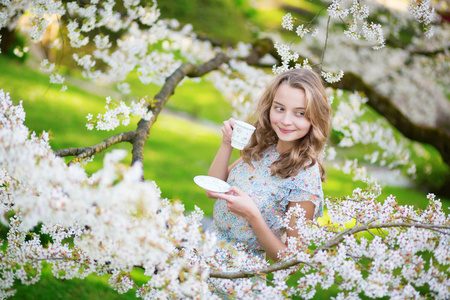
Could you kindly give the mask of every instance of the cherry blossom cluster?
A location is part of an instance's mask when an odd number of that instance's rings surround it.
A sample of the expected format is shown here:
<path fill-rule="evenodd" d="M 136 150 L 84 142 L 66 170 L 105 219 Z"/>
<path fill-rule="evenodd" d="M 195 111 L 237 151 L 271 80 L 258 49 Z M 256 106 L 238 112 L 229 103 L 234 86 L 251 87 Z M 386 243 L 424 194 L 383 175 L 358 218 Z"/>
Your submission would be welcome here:
<path fill-rule="evenodd" d="M 434 7 L 431 4 L 431 0 L 411 0 L 408 4 L 408 10 L 412 13 L 414 17 L 418 22 L 422 23 L 425 31 L 425 35 L 430 38 L 434 35 L 434 27 L 430 24 L 437 19 Z"/>
<path fill-rule="evenodd" d="M 344 72 L 341 70 L 337 72 L 326 72 L 322 71 L 321 74 L 322 76 L 327 82 L 332 83 L 339 82 L 342 78 L 344 76 Z"/>
<path fill-rule="evenodd" d="M 125 126 L 130 124 L 131 117 L 136 116 L 148 121 L 153 115 L 152 111 L 147 109 L 145 106 L 147 97 L 144 97 L 138 102 L 131 101 L 131 106 L 126 105 L 124 101 L 111 101 L 111 97 L 108 96 L 106 99 L 106 106 L 105 104 L 106 112 L 103 114 L 98 114 L 94 121 L 92 114 L 88 114 L 87 119 L 88 123 L 86 125 L 87 129 L 91 131 L 94 127 L 98 130 L 113 130 L 121 124 Z"/>
<path fill-rule="evenodd" d="M 277 64 L 273 65 L 272 72 L 275 74 L 279 74 L 284 72 L 290 69 L 297 68 L 303 68 L 312 69 L 308 59 L 304 59 L 302 63 L 296 63 L 295 62 L 300 58 L 299 52 L 292 52 L 290 46 L 286 44 L 275 42 L 274 46 L 278 54 L 281 58 L 281 65 L 277 66 Z M 332 83 L 340 80 L 344 74 L 341 70 L 337 72 L 322 72 L 321 74 L 326 81 Z M 289 65 L 293 63 L 295 63 L 294 68 Z"/>
<path fill-rule="evenodd" d="M 182 56 L 184 60 L 193 63 L 198 63 L 206 61 L 213 58 L 216 55 L 217 51 L 208 40 L 199 40 L 196 35 L 191 24 L 186 24 L 181 29 L 178 20 L 173 19 L 166 21 L 169 29 L 167 39 L 163 42 L 162 46 L 165 51 L 175 52 L 179 52 Z"/>
<path fill-rule="evenodd" d="M 40 276 L 40 262 L 45 261 L 52 263 L 54 276 L 63 278 L 84 277 L 88 274 L 94 272 L 98 274 L 128 270 L 135 265 L 141 265 L 150 271 L 165 260 L 184 238 L 188 237 L 191 242 L 200 236 L 199 223 L 193 221 L 194 215 L 188 221 L 182 213 L 183 209 L 180 204 L 163 204 L 160 198 L 160 191 L 153 182 L 142 182 L 142 169 L 139 165 L 131 167 L 124 166 L 119 162 L 127 154 L 123 152 L 112 152 L 106 155 L 103 169 L 88 177 L 82 168 L 75 166 L 67 167 L 63 160 L 54 156 L 48 144 L 48 136 L 37 138 L 34 134 L 29 137 L 27 128 L 23 125 L 24 115 L 22 106 L 13 106 L 9 96 L 0 91 L 1 113 L 0 133 L 2 178 L 1 200 L 2 216 L 13 213 L 13 217 L 2 220 L 10 226 L 7 244 L 7 257 L 3 256 L 2 275 L 5 271 L 7 276 L 0 289 L 7 295 L 11 294 L 11 279 L 17 278 L 25 282 L 34 283 Z M 53 241 L 48 245 L 41 245 L 38 237 L 34 234 L 32 241 L 25 237 L 32 228 L 42 222 L 41 233 L 49 234 Z M 119 290 L 125 289 L 121 282 L 113 279 Z M 166 233 L 167 223 L 174 227 L 171 234 Z M 69 247 L 66 238 L 73 238 L 74 247 Z M 191 232 L 182 232 L 187 229 L 195 229 Z M 30 269 L 23 269 L 27 265 L 31 265 Z"/>
<path fill-rule="evenodd" d="M 378 50 L 385 47 L 385 33 L 382 26 L 386 27 L 398 34 L 399 29 L 391 29 L 392 23 L 401 25 L 397 19 L 383 25 L 367 21 L 370 10 L 377 11 L 382 6 L 372 2 L 363 5 L 357 0 L 348 1 L 344 0 L 332 0 L 328 7 L 327 12 L 332 24 L 338 19 L 338 23 L 350 16 L 353 17 L 346 23 L 346 27 L 344 34 L 348 41 L 339 39 L 339 35 L 334 35 L 332 45 L 348 44 L 351 40 L 358 42 L 362 37 L 371 44 L 374 49 Z M 306 56 L 302 50 L 289 43 L 276 42 L 275 47 L 282 59 L 281 66 L 274 65 L 273 72 L 277 74 L 288 70 L 291 62 L 295 62 L 299 57 L 298 52 Z M 316 39 L 302 39 L 300 45 L 309 44 L 319 44 L 314 47 L 321 49 L 326 42 L 327 44 L 327 61 L 329 61 L 329 54 L 335 51 L 339 53 L 344 53 L 348 57 L 358 57 L 358 55 L 350 55 L 345 51 L 338 51 L 338 49 L 330 49 L 330 41 L 324 42 L 325 36 L 317 36 L 318 32 L 328 33 L 331 29 L 326 18 L 319 18 L 319 24 L 315 26 L 313 37 L 319 37 Z M 421 5 L 416 5 L 411 2 L 409 8 L 417 19 L 425 24 L 429 24 L 434 12 L 430 5 L 430 1 L 420 1 Z M 342 71 L 330 72 L 323 71 L 322 75 L 327 82 L 333 83 L 340 80 Z M 296 21 L 290 14 L 286 14 L 283 18 L 282 27 L 288 30 L 294 30 L 293 22 Z M 311 31 L 311 24 L 298 26 L 297 31 L 298 36 L 303 37 L 307 33 Z M 340 64 L 327 62 L 328 65 L 340 66 Z M 431 28 L 426 34 L 431 37 Z M 315 48 L 313 56 L 316 56 L 317 52 Z M 321 61 L 323 70 L 325 62 Z M 359 62 L 351 65 L 358 66 Z M 323 56 L 317 59 L 323 60 Z M 383 52 L 382 56 L 387 57 Z"/>
<path fill-rule="evenodd" d="M 272 70 L 274 74 L 278 74 L 286 71 L 290 69 L 289 65 L 296 62 L 299 58 L 299 52 L 292 52 L 290 46 L 286 44 L 275 42 L 274 46 L 278 54 L 281 58 L 281 66 L 274 65 Z M 310 31 L 311 37 L 315 37 L 318 35 L 319 31 L 315 29 L 311 32 L 311 27 L 312 22 L 308 22 L 310 23 L 298 25 L 295 31 L 300 38 L 304 38 Z M 282 27 L 287 30 L 293 31 L 294 27 L 293 22 L 298 21 L 292 17 L 290 12 L 283 17 Z M 307 59 L 301 64 L 295 63 L 294 68 L 300 68 L 304 67 L 310 69 L 309 63 Z"/>
<path fill-rule="evenodd" d="M 384 47 L 385 41 L 382 28 L 380 24 L 369 23 L 365 21 L 369 16 L 369 6 L 360 4 L 359 0 L 353 0 L 352 4 L 349 8 L 345 8 L 344 0 L 333 0 L 327 10 L 331 18 L 342 20 L 351 14 L 353 19 L 347 24 L 347 29 L 343 33 L 349 38 L 355 40 L 359 40 L 362 32 L 365 39 L 370 42 L 375 42 L 374 49 L 380 49 Z"/>
<path fill-rule="evenodd" d="M 292 17 L 290 13 L 287 13 L 283 18 L 282 27 L 287 30 L 293 31 L 294 27 L 293 23 L 297 20 Z M 297 36 L 298 36 L 302 38 L 311 31 L 310 27 L 311 23 L 307 24 L 302 24 L 298 26 L 297 27 L 295 33 L 296 31 Z M 313 37 L 317 35 L 319 31 L 315 30 L 314 29 L 311 36 Z"/>

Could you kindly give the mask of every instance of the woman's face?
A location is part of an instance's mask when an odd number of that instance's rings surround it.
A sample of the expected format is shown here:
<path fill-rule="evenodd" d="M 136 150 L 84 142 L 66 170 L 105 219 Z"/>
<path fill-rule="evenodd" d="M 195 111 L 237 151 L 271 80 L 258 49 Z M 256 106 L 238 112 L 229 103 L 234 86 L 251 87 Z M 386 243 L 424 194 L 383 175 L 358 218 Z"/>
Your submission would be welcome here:
<path fill-rule="evenodd" d="M 304 116 L 306 107 L 306 99 L 304 90 L 292 87 L 287 84 L 282 83 L 278 88 L 275 94 L 273 102 L 270 111 L 270 122 L 273 129 L 276 133 L 278 137 L 277 151 L 281 153 L 290 149 L 293 145 L 295 141 L 304 137 L 309 132 L 311 125 L 310 121 Z"/>

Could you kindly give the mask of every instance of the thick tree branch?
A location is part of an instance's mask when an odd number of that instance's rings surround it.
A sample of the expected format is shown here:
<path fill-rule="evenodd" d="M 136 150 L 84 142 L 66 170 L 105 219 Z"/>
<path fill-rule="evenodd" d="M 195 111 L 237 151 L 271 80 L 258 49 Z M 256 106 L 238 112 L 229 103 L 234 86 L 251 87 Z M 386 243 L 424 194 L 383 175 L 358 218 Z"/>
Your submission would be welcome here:
<path fill-rule="evenodd" d="M 388 37 L 385 44 L 392 48 L 397 48 L 404 49 L 410 53 L 410 54 L 414 54 L 423 55 L 429 57 L 434 57 L 440 54 L 445 54 L 449 52 L 450 50 L 450 43 L 445 46 L 442 47 L 437 49 L 431 50 L 416 48 L 412 48 L 412 46 L 401 42 L 398 38 Z M 407 34 L 414 35 L 413 30 Z"/>
<path fill-rule="evenodd" d="M 199 77 L 217 68 L 224 63 L 229 62 L 229 57 L 221 53 L 213 59 L 203 64 L 197 66 L 190 63 L 186 63 L 182 65 L 169 76 L 160 91 L 155 97 L 156 102 L 153 106 L 149 103 L 147 107 L 153 112 L 152 118 L 148 121 L 141 119 L 138 124 L 137 133 L 136 137 L 133 143 L 132 158 L 132 163 L 139 161 L 143 162 L 143 152 L 146 140 L 149 135 L 150 130 L 159 115 L 159 114 L 166 104 L 169 98 L 174 92 L 176 87 L 185 76 L 192 77 Z"/>
<path fill-rule="evenodd" d="M 450 45 L 449 45 L 444 48 L 438 49 L 433 50 L 419 49 L 410 50 L 410 53 L 413 54 L 417 54 L 426 56 L 431 57 L 433 57 L 441 54 L 444 55 L 450 51 Z"/>
<path fill-rule="evenodd" d="M 380 223 L 382 224 L 363 225 L 346 229 L 329 242 L 315 250 L 313 255 L 320 251 L 330 249 L 342 242 L 345 236 L 351 235 L 371 229 L 379 229 L 397 227 L 413 227 L 426 229 L 436 231 L 442 234 L 450 234 L 450 232 L 444 232 L 439 229 L 450 230 L 450 225 L 438 225 L 414 223 Z M 244 270 L 240 271 L 232 271 L 228 272 L 216 271 L 211 271 L 209 276 L 213 278 L 222 278 L 231 279 L 252 277 L 271 273 L 279 270 L 283 270 L 306 262 L 296 259 L 291 259 L 286 261 L 282 261 L 261 269 L 249 271 Z"/>
<path fill-rule="evenodd" d="M 151 128 L 158 116 L 177 86 L 185 76 L 192 77 L 200 77 L 216 69 L 222 64 L 228 62 L 229 58 L 224 54 L 220 53 L 213 59 L 205 63 L 198 66 L 188 63 L 182 65 L 169 76 L 160 91 L 155 97 L 156 103 L 147 103 L 147 109 L 151 110 L 153 114 L 152 118 L 148 121 L 141 119 L 138 124 L 136 131 L 122 133 L 112 136 L 97 144 L 89 147 L 77 148 L 67 148 L 54 151 L 55 155 L 63 157 L 68 156 L 78 156 L 69 163 L 69 165 L 81 159 L 91 156 L 107 149 L 115 144 L 126 141 L 132 143 L 133 147 L 132 152 L 132 164 L 137 161 L 143 161 L 143 152 L 146 140 L 149 134 Z"/>
<path fill-rule="evenodd" d="M 252 45 L 251 53 L 248 56 L 245 60 L 247 64 L 256 66 L 267 67 L 271 67 L 273 66 L 260 65 L 259 60 L 267 54 L 269 54 L 273 57 L 279 62 L 281 62 L 281 58 L 277 52 L 277 51 L 274 46 L 274 42 L 271 39 L 267 38 L 263 38 L 265 39 L 260 39 L 255 41 Z"/>
<path fill-rule="evenodd" d="M 62 157 L 69 156 L 78 156 L 72 160 L 69 164 L 70 165 L 75 162 L 81 159 L 92 156 L 103 151 L 112 146 L 118 143 L 125 142 L 132 142 L 136 135 L 136 131 L 127 132 L 118 134 L 110 137 L 95 145 L 89 147 L 77 148 L 67 148 L 54 151 L 54 155 Z"/>

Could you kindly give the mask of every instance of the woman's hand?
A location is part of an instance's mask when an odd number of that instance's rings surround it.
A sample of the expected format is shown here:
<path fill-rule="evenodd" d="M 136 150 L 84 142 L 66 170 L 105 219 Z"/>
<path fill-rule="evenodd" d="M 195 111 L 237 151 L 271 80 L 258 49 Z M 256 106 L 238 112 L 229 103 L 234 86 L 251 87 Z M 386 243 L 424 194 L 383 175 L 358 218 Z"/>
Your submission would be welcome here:
<path fill-rule="evenodd" d="M 233 131 L 234 126 L 235 124 L 235 120 L 232 118 L 230 118 L 230 119 L 223 122 L 223 126 L 221 128 L 223 138 L 222 139 L 222 143 L 231 146 L 231 138 Z"/>
<path fill-rule="evenodd" d="M 237 187 L 233 186 L 227 193 L 207 192 L 207 197 L 211 196 L 215 198 L 219 198 L 225 200 L 227 203 L 227 207 L 229 211 L 243 217 L 249 221 L 260 213 L 259 209 L 257 207 L 254 202 L 247 194 Z"/>
<path fill-rule="evenodd" d="M 210 191 L 206 191 L 206 196 L 209 198 L 216 199 L 219 198 L 215 196 L 214 197 L 215 193 Z"/>

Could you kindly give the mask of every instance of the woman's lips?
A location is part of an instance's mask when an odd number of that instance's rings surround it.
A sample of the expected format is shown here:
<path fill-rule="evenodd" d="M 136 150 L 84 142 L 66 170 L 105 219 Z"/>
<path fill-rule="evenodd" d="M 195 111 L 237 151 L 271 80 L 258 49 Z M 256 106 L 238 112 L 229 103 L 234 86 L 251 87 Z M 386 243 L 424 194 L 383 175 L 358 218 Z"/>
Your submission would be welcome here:
<path fill-rule="evenodd" d="M 282 133 L 287 134 L 294 132 L 296 130 L 291 130 L 280 128 L 279 129 Z"/>

